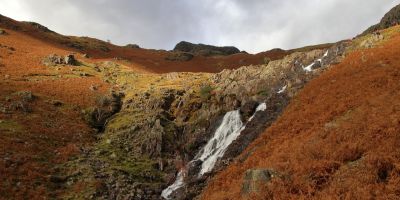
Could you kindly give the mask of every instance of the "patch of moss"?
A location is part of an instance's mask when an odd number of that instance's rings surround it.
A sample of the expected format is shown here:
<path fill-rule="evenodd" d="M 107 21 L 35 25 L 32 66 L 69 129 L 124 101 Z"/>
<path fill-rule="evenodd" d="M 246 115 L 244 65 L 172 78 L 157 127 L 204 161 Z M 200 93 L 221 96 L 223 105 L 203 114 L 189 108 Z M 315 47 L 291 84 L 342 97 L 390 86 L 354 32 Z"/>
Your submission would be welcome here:
<path fill-rule="evenodd" d="M 257 94 L 261 96 L 268 96 L 269 94 L 270 93 L 266 90 L 262 90 L 257 93 Z"/>
<path fill-rule="evenodd" d="M 211 96 L 211 94 L 214 89 L 212 86 L 207 84 L 207 85 L 202 86 L 200 89 L 200 97 L 204 100 L 208 100 Z"/>
<path fill-rule="evenodd" d="M 0 131 L 4 133 L 18 133 L 23 132 L 24 128 L 23 126 L 18 123 L 14 121 L 8 120 L 0 120 Z"/>

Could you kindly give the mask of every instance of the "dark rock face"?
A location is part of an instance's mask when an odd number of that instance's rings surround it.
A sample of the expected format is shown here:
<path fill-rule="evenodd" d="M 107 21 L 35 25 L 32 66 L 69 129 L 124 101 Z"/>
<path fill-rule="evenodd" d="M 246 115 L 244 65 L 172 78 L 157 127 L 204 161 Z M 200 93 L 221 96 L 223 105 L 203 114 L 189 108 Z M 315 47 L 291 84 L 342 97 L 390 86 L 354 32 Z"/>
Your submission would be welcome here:
<path fill-rule="evenodd" d="M 189 61 L 193 59 L 194 55 L 190 53 L 178 51 L 173 51 L 175 52 L 171 52 L 165 59 L 171 61 Z"/>
<path fill-rule="evenodd" d="M 374 32 L 380 30 L 388 28 L 392 26 L 398 25 L 400 22 L 400 5 L 397 5 L 397 6 L 393 8 L 387 13 L 384 16 L 379 23 L 369 28 L 364 32 L 363 31 L 363 35 L 366 34 Z"/>
<path fill-rule="evenodd" d="M 65 64 L 70 65 L 77 65 L 78 62 L 77 61 L 74 56 L 75 55 L 70 55 L 72 54 L 65 56 L 65 59 L 64 57 Z"/>
<path fill-rule="evenodd" d="M 266 110 L 255 113 L 253 120 L 249 122 L 246 126 L 246 128 L 242 131 L 240 136 L 229 146 L 223 157 L 217 165 L 218 166 L 224 167 L 230 163 L 231 159 L 236 157 L 240 155 L 247 147 L 253 141 L 268 127 L 273 123 L 282 112 L 287 105 L 289 101 L 289 97 L 285 94 L 275 94 L 265 102 L 267 106 Z"/>
<path fill-rule="evenodd" d="M 222 56 L 230 55 L 238 53 L 240 53 L 240 50 L 235 47 L 218 47 L 209 45 L 201 44 L 195 44 L 188 42 L 182 41 L 175 46 L 174 51 L 178 51 L 190 53 L 197 55 L 208 56 L 224 55 Z"/>
<path fill-rule="evenodd" d="M 129 44 L 124 47 L 135 49 L 139 49 L 141 47 L 139 45 L 135 44 Z"/>
<path fill-rule="evenodd" d="M 256 109 L 259 103 L 255 101 L 250 101 L 246 103 L 240 108 L 240 112 L 243 119 L 242 121 L 244 121 L 250 118 Z"/>
<path fill-rule="evenodd" d="M 86 119 L 91 126 L 101 131 L 103 130 L 106 123 L 108 119 L 116 113 L 120 111 L 122 104 L 122 99 L 124 95 L 125 94 L 119 93 L 112 93 L 111 96 L 107 96 L 99 97 L 96 102 L 97 106 L 86 113 L 84 113 Z"/>

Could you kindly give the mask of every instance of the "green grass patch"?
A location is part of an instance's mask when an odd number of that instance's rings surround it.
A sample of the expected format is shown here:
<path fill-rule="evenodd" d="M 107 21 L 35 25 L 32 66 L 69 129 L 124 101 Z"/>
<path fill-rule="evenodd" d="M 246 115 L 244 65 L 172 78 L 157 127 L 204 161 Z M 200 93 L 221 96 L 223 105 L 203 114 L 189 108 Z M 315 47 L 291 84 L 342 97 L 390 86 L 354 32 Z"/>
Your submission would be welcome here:
<path fill-rule="evenodd" d="M 0 120 L 0 131 L 4 133 L 19 133 L 24 131 L 24 127 L 18 123 L 14 121 L 8 120 Z"/>

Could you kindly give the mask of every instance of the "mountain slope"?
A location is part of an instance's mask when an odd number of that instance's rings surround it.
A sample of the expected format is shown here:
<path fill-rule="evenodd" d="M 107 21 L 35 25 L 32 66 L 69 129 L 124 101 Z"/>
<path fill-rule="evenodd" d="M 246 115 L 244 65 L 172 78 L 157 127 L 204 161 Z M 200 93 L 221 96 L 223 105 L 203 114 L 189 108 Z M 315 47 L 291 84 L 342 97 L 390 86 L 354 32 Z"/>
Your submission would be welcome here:
<path fill-rule="evenodd" d="M 246 150 L 239 159 L 219 174 L 212 180 L 203 194 L 202 199 L 325 199 L 397 199 L 400 193 L 398 186 L 400 182 L 400 151 L 398 147 L 400 139 L 400 64 L 399 60 L 400 46 L 400 26 L 384 31 L 385 37 L 389 39 L 372 49 L 359 50 L 349 53 L 343 62 L 312 81 L 293 99 L 281 117 Z"/>
<path fill-rule="evenodd" d="M 208 53 L 157 50 L 141 49 L 134 45 L 122 47 L 92 38 L 60 35 L 39 24 L 31 22 L 18 22 L 0 15 L 0 175 L 0 199 L 159 199 L 163 190 L 180 178 L 177 174 L 181 172 L 183 185 L 170 193 L 175 200 L 196 198 L 207 187 L 202 198 L 211 199 L 298 198 L 318 198 L 341 195 L 350 198 L 369 189 L 384 198 L 398 195 L 398 152 L 396 148 L 398 128 L 398 61 L 399 27 L 333 44 L 325 44 L 290 50 L 275 49 L 254 55 L 244 53 L 222 56 L 211 47 L 200 45 Z M 203 152 L 214 152 L 215 140 L 209 140 L 223 131 L 217 131 L 222 126 L 240 128 L 230 140 L 219 137 L 218 141 L 227 144 L 222 157 L 213 156 L 215 164 L 202 168 L 205 161 L 197 158 Z M 234 116 L 234 123 L 245 125 L 240 127 L 221 122 L 226 116 Z M 205 145 L 211 147 L 206 151 L 202 150 Z"/>
<path fill-rule="evenodd" d="M 388 28 L 392 26 L 397 25 L 400 23 L 400 5 L 397 5 L 397 6 L 393 8 L 387 13 L 384 16 L 378 24 L 372 26 L 365 31 L 364 32 L 363 34 L 366 34 L 371 33 L 378 30 L 382 30 Z"/>
<path fill-rule="evenodd" d="M 139 69 L 154 73 L 183 72 L 219 72 L 225 69 L 234 69 L 242 66 L 263 64 L 267 61 L 280 59 L 287 55 L 296 51 L 305 51 L 313 49 L 323 49 L 332 45 L 330 44 L 312 46 L 305 49 L 286 50 L 274 50 L 262 52 L 257 54 L 237 53 L 237 51 L 232 52 L 237 54 L 225 56 L 209 56 L 195 55 L 194 58 L 188 61 L 179 61 L 167 59 L 175 54 L 175 52 L 161 50 L 157 50 L 138 48 L 133 45 L 119 46 L 93 38 L 85 37 L 65 36 L 52 31 L 45 27 L 37 23 L 31 22 L 21 22 L 13 20 L 4 16 L 0 15 L 0 27 L 22 33 L 33 37 L 57 48 L 84 54 L 96 59 L 113 59 L 134 69 Z"/>

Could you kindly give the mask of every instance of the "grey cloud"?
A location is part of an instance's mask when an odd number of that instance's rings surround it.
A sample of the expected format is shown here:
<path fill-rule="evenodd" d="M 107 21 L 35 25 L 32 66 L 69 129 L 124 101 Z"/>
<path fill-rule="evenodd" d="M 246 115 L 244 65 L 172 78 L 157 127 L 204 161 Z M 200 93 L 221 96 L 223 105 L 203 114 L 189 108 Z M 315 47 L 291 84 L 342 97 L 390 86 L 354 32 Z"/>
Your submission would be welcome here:
<path fill-rule="evenodd" d="M 37 0 L 33 1 L 25 0 L 1 0 L 0 13 L 5 13 L 13 17 L 39 22 L 58 32 L 65 34 L 89 36 L 104 39 L 108 39 L 117 44 L 137 43 L 145 48 L 159 48 L 170 49 L 178 42 L 182 40 L 218 45 L 232 45 L 251 52 L 258 52 L 278 47 L 287 49 L 326 42 L 331 42 L 353 37 L 371 25 L 378 22 L 385 12 L 400 2 L 400 0 L 393 1 L 387 0 L 295 0 L 278 1 L 274 0 L 201 0 L 194 1 L 182 0 L 112 0 Z"/>

